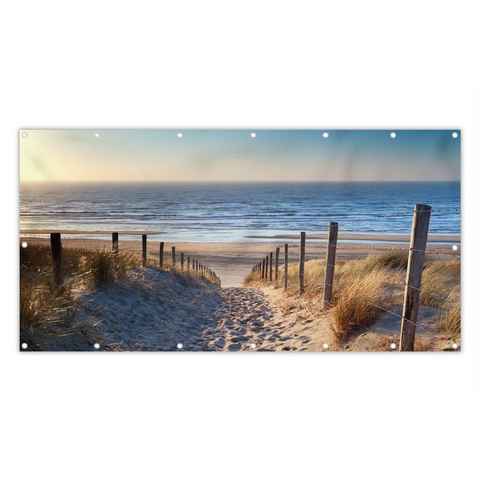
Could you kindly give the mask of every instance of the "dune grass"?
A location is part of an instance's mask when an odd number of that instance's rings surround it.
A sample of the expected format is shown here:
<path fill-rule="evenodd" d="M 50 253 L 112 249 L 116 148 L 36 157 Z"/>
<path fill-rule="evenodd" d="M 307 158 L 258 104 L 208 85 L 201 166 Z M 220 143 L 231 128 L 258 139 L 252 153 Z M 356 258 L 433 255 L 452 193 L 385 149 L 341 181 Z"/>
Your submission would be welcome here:
<path fill-rule="evenodd" d="M 422 274 L 422 284 L 421 299 L 423 304 L 433 306 L 439 306 L 449 294 L 452 289 L 460 283 L 460 263 L 457 259 L 452 261 L 434 262 L 427 265 Z"/>
<path fill-rule="evenodd" d="M 99 288 L 107 285 L 126 277 L 128 270 L 138 266 L 137 260 L 131 255 L 127 253 L 114 253 L 104 250 L 98 250 L 93 252 L 89 252 L 86 258 L 86 263 L 87 271 L 91 273 L 91 277 L 94 287 Z"/>
<path fill-rule="evenodd" d="M 332 311 L 332 326 L 336 339 L 340 342 L 346 341 L 355 331 L 359 331 L 373 324 L 387 310 L 391 310 L 394 305 L 401 306 L 403 299 L 404 285 L 408 261 L 408 249 L 388 251 L 379 255 L 370 255 L 362 259 L 336 262 Z M 460 333 L 460 259 L 442 260 L 427 258 L 422 278 L 421 304 L 439 309 L 439 328 L 444 332 L 457 337 Z M 319 301 L 323 292 L 323 285 L 325 270 L 324 260 L 310 260 L 305 263 L 305 290 L 304 299 L 314 301 L 316 305 L 322 305 Z M 299 291 L 298 264 L 289 264 L 287 296 L 297 296 Z M 246 284 L 260 284 L 260 276 L 258 272 L 247 276 Z M 280 272 L 279 287 L 283 285 L 283 266 Z"/>
<path fill-rule="evenodd" d="M 438 261 L 429 263 L 424 270 L 422 276 L 421 303 L 435 308 L 440 309 L 440 327 L 443 332 L 455 338 L 459 338 L 461 325 L 461 302 L 460 281 L 461 271 L 460 262 L 458 259 L 449 261 Z"/>
<path fill-rule="evenodd" d="M 432 262 L 426 266 L 422 274 L 421 302 L 426 305 L 437 307 L 441 307 L 447 296 L 448 297 L 452 289 L 459 285 L 460 281 L 460 263 L 457 259 L 452 261 Z"/>
<path fill-rule="evenodd" d="M 61 286 L 55 285 L 54 280 L 50 246 L 32 243 L 26 248 L 20 248 L 20 326 L 23 330 L 32 328 L 39 325 L 61 322 L 62 318 L 66 320 L 74 308 L 75 296 L 81 291 L 105 288 L 117 281 L 124 279 L 131 269 L 139 268 L 141 264 L 141 258 L 139 254 L 124 252 L 115 253 L 107 249 L 95 250 L 62 248 L 62 268 L 64 281 Z M 200 279 L 186 272 L 179 272 L 180 265 L 178 261 L 176 272 L 172 271 L 171 259 L 167 257 L 163 269 L 171 272 L 179 282 L 187 282 L 189 286 L 209 283 L 207 279 Z M 147 266 L 158 269 L 158 259 L 149 254 Z"/>
<path fill-rule="evenodd" d="M 378 255 L 369 255 L 363 262 L 363 268 L 364 272 L 382 269 L 386 269 L 393 270 L 391 269 L 405 270 L 407 269 L 408 261 L 408 250 L 394 250 Z"/>
<path fill-rule="evenodd" d="M 458 339 L 461 333 L 461 305 L 460 286 L 456 286 L 451 291 L 447 298 L 442 305 L 442 311 L 440 321 L 440 326 L 443 331 L 451 336 L 455 339 Z"/>
<path fill-rule="evenodd" d="M 114 254 L 103 250 L 95 251 L 63 248 L 62 253 L 62 267 L 64 282 L 60 287 L 54 284 L 51 253 L 49 246 L 32 244 L 25 248 L 20 248 L 20 328 L 30 328 L 40 323 L 50 321 L 61 313 L 66 314 L 73 306 L 73 290 L 80 287 L 91 288 L 99 288 L 125 276 L 127 271 L 135 265 L 134 259 L 126 254 Z"/>
<path fill-rule="evenodd" d="M 368 271 L 368 265 L 364 274 L 356 276 L 346 275 L 341 275 L 340 288 L 336 290 L 334 303 L 332 328 L 338 342 L 345 341 L 355 330 L 369 326 L 375 322 L 379 316 L 383 314 L 385 309 L 390 308 L 391 300 L 387 294 L 385 288 L 391 278 L 389 272 L 384 269 L 377 269 Z"/>

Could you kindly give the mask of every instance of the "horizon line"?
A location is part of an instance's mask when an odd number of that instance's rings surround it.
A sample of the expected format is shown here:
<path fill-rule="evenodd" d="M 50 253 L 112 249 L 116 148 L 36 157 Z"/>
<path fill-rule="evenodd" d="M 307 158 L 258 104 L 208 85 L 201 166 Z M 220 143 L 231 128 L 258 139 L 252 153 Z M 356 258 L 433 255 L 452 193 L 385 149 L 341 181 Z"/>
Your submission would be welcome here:
<path fill-rule="evenodd" d="M 423 180 L 407 180 L 403 179 L 393 180 L 307 180 L 144 180 L 55 180 L 35 180 L 19 181 L 19 185 L 26 184 L 183 184 L 187 183 L 206 184 L 222 184 L 247 183 L 251 184 L 274 183 L 339 183 L 437 183 L 456 182 L 460 183 L 462 179 Z"/>

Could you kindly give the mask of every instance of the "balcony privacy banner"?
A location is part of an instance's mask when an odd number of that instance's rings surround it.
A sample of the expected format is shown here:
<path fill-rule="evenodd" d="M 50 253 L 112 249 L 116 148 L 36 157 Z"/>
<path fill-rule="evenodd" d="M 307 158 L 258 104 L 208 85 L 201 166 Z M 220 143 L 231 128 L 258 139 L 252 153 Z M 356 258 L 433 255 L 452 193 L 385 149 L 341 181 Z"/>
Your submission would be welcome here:
<path fill-rule="evenodd" d="M 22 351 L 79 351 L 102 352 L 133 351 L 317 352 L 400 351 L 455 351 L 460 349 L 460 204 L 461 130 L 211 129 L 26 129 L 20 131 L 20 319 L 19 346 Z"/>

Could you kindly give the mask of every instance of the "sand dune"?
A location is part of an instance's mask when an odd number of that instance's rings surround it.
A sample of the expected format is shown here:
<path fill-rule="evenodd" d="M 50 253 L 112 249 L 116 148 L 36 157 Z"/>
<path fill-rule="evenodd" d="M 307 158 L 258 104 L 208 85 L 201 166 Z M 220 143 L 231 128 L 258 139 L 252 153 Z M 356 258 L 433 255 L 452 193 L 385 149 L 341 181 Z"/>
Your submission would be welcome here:
<path fill-rule="evenodd" d="M 289 313 L 278 308 L 270 295 L 257 288 L 220 288 L 206 283 L 194 283 L 184 276 L 151 268 L 138 268 L 128 272 L 128 278 L 104 288 L 78 294 L 72 328 L 76 331 L 89 331 L 102 350 L 113 351 L 277 351 L 320 350 L 322 343 L 331 341 L 328 328 L 319 328 L 319 323 L 310 318 L 302 317 L 297 311 Z M 92 350 L 92 345 L 85 342 L 78 343 L 79 339 L 67 336 L 44 338 L 45 344 L 39 347 L 49 350 Z"/>

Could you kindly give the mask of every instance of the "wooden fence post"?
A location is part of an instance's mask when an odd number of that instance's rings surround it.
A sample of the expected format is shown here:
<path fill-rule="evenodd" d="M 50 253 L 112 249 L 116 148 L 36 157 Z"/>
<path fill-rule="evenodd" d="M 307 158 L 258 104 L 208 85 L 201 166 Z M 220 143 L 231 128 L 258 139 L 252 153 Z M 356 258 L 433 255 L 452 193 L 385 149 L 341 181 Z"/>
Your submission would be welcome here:
<path fill-rule="evenodd" d="M 269 281 L 272 282 L 273 278 L 273 252 L 270 252 L 269 257 L 270 270 L 269 271 Z"/>
<path fill-rule="evenodd" d="M 269 256 L 267 255 L 265 259 L 266 264 L 265 279 L 266 280 L 268 280 L 269 272 Z"/>
<path fill-rule="evenodd" d="M 400 351 L 414 351 L 416 323 L 418 314 L 420 295 L 421 279 L 425 256 L 431 210 L 430 205 L 417 204 L 414 211 L 413 218 L 408 262 L 401 324 L 400 339 Z"/>
<path fill-rule="evenodd" d="M 284 289 L 287 290 L 288 286 L 288 244 L 285 244 L 284 247 Z"/>
<path fill-rule="evenodd" d="M 159 257 L 160 269 L 163 269 L 164 265 L 164 241 L 160 242 L 159 253 Z"/>
<path fill-rule="evenodd" d="M 304 282 L 304 274 L 305 254 L 306 232 L 301 232 L 300 245 L 299 271 L 299 293 L 303 295 L 305 287 Z"/>
<path fill-rule="evenodd" d="M 176 254 L 175 250 L 176 250 L 175 246 L 173 246 L 171 247 L 172 265 L 172 270 L 175 270 L 176 268 Z"/>
<path fill-rule="evenodd" d="M 112 252 L 114 253 L 118 253 L 119 248 L 118 245 L 118 239 L 119 237 L 118 232 L 113 232 L 112 235 Z"/>
<path fill-rule="evenodd" d="M 332 301 L 333 288 L 334 274 L 336 255 L 336 251 L 338 235 L 338 223 L 334 222 L 330 222 L 328 241 L 326 262 L 325 269 L 324 287 L 323 306 L 326 307 L 330 306 Z"/>
<path fill-rule="evenodd" d="M 142 265 L 145 266 L 146 266 L 147 260 L 147 236 L 146 234 L 142 234 Z"/>
<path fill-rule="evenodd" d="M 62 253 L 61 233 L 50 233 L 50 241 L 52 258 L 54 279 L 56 286 L 61 286 L 63 283 Z"/>
<path fill-rule="evenodd" d="M 278 247 L 276 247 L 275 256 L 275 279 L 276 285 L 278 282 L 279 262 L 280 248 Z"/>
<path fill-rule="evenodd" d="M 190 272 L 190 263 L 191 259 L 190 261 L 190 256 L 187 256 L 187 271 Z"/>
<path fill-rule="evenodd" d="M 184 254 L 182 251 L 180 255 L 181 271 L 184 271 Z"/>
<path fill-rule="evenodd" d="M 261 266 L 261 280 L 265 279 L 264 278 L 265 272 L 265 259 L 262 259 Z"/>

